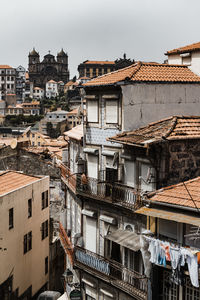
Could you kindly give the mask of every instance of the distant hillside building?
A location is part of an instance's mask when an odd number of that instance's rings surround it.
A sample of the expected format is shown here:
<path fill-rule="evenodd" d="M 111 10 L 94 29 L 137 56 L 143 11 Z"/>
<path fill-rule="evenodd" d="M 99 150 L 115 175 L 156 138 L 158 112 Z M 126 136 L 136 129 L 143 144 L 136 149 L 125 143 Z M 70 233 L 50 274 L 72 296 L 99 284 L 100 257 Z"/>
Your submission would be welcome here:
<path fill-rule="evenodd" d="M 84 77 L 94 78 L 113 71 L 123 68 L 127 67 L 134 63 L 134 60 L 128 59 L 126 58 L 126 54 L 124 54 L 123 58 L 118 59 L 114 61 L 93 61 L 87 60 L 82 63 L 78 65 L 79 78 Z"/>
<path fill-rule="evenodd" d="M 0 65 L 0 95 L 1 99 L 0 100 L 6 100 L 7 95 L 10 94 L 15 94 L 16 90 L 16 70 L 8 65 Z"/>
<path fill-rule="evenodd" d="M 54 55 L 50 54 L 50 53 L 44 56 L 44 58 L 40 63 L 40 56 L 38 52 L 33 48 L 33 49 L 29 54 L 28 58 L 29 58 L 28 66 L 29 70 L 29 79 L 34 85 L 38 87 L 45 88 L 46 82 L 50 81 L 48 80 L 53 80 L 57 82 L 59 81 L 63 81 L 65 83 L 69 81 L 68 59 L 68 55 L 63 51 L 63 49 L 58 53 L 56 58 L 56 60 Z"/>

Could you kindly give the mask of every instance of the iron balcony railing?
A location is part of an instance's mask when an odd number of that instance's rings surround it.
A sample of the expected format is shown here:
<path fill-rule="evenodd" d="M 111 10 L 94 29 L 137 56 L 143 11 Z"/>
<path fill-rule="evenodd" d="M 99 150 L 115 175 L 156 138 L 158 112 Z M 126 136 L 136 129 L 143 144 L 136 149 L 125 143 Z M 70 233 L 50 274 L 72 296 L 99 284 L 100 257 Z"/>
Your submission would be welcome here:
<path fill-rule="evenodd" d="M 101 181 L 97 179 L 85 176 L 84 179 L 81 175 L 77 175 L 77 183 L 76 187 L 77 193 L 88 196 L 93 197 L 97 199 L 110 202 L 121 205 L 134 210 L 140 206 L 140 193 L 135 189 L 116 182 L 112 183 L 104 181 Z"/>
<path fill-rule="evenodd" d="M 147 277 L 127 268 L 121 264 L 112 260 L 103 257 L 97 254 L 82 248 L 76 246 L 74 249 L 74 265 L 80 268 L 93 270 L 97 276 L 101 278 L 106 277 L 105 279 L 109 280 L 113 286 L 115 286 L 127 292 L 132 294 L 136 299 L 147 299 Z"/>

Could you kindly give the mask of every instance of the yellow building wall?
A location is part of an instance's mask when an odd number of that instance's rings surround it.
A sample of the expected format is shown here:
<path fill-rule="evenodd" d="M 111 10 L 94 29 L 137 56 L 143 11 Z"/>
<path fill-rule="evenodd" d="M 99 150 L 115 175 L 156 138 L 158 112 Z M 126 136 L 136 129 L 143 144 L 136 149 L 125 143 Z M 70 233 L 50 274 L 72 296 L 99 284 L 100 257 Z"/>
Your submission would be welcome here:
<path fill-rule="evenodd" d="M 41 238 L 41 225 L 44 221 L 49 220 L 49 207 L 42 210 L 41 207 L 42 192 L 49 190 L 49 177 L 45 177 L 37 182 L 26 186 L 26 187 L 19 189 L 4 196 L 0 197 L 0 221 L 1 219 L 0 236 L 2 239 L 0 242 L 2 248 L 6 248 L 8 250 L 0 252 L 0 284 L 6 280 L 11 272 L 13 276 L 13 290 L 19 289 L 19 296 L 22 294 L 32 285 L 32 296 L 48 281 L 48 274 L 45 275 L 45 257 L 49 256 L 49 234 L 43 241 Z M 32 231 L 32 249 L 24 254 L 24 235 L 31 231 Z M 9 230 L 9 209 L 14 207 L 14 228 Z M 28 218 L 28 199 L 32 199 L 32 217 Z"/>

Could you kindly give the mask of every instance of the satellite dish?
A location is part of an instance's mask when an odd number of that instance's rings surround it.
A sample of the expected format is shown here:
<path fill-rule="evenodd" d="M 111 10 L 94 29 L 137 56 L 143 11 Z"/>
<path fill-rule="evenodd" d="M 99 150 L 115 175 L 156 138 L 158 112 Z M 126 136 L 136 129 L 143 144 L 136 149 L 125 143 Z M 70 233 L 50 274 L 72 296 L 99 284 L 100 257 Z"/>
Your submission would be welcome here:
<path fill-rule="evenodd" d="M 17 147 L 17 139 L 13 139 L 10 145 L 11 148 L 14 149 Z"/>

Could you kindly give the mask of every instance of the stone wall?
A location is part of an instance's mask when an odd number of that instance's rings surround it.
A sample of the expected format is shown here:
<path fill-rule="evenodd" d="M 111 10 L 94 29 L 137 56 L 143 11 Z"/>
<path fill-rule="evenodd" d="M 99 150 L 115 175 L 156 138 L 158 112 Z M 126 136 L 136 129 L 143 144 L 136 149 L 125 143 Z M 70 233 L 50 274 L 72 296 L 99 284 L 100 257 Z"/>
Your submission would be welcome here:
<path fill-rule="evenodd" d="M 54 166 L 51 161 L 50 159 L 45 159 L 44 155 L 40 155 L 33 153 L 26 151 L 28 150 L 22 149 L 11 149 L 9 146 L 4 148 L 0 149 L 0 170 L 5 170 L 9 169 L 12 170 L 21 171 L 27 174 L 38 175 L 48 175 L 52 178 L 60 179 L 60 169 Z"/>
<path fill-rule="evenodd" d="M 168 158 L 165 156 L 166 164 L 166 181 L 164 185 L 169 185 L 174 184 L 194 178 L 200 175 L 200 141 L 196 139 L 197 140 L 193 140 L 189 139 L 188 140 L 172 141 L 167 145 L 169 154 Z"/>

